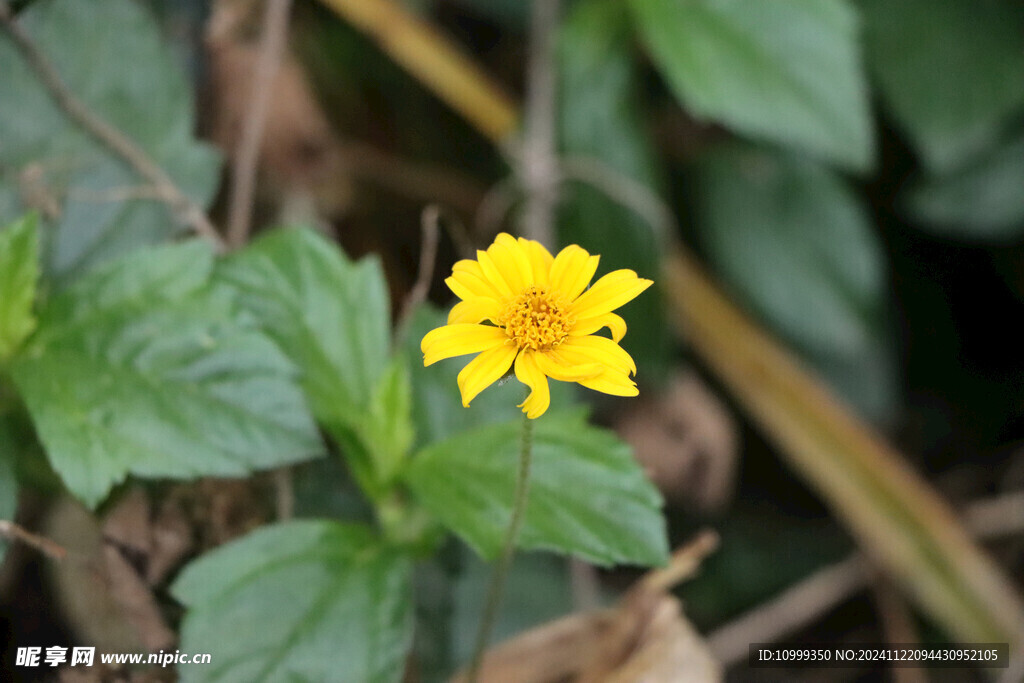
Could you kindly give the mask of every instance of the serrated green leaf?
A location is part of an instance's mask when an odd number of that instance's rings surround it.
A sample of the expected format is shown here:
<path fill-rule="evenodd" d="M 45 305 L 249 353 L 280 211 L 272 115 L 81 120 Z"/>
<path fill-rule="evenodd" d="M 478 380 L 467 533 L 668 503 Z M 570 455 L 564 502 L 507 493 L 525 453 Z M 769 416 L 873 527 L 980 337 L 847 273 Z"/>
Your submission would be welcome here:
<path fill-rule="evenodd" d="M 379 683 L 400 681 L 412 635 L 411 561 L 398 551 L 384 548 L 367 527 L 324 521 L 295 521 L 264 528 L 208 554 L 186 568 L 171 590 L 189 609 L 182 628 L 182 651 L 212 653 L 213 664 L 179 667 L 182 681 L 322 681 L 337 680 Z"/>
<path fill-rule="evenodd" d="M 1005 240 L 1019 238 L 1024 231 L 1024 138 L 1020 137 L 1008 144 L 999 146 L 983 157 L 961 169 L 945 175 L 921 179 L 914 183 L 904 197 L 906 207 L 913 217 L 938 234 L 972 240 Z"/>
<path fill-rule="evenodd" d="M 31 214 L 0 230 L 0 363 L 4 362 L 32 332 L 36 324 L 33 308 L 39 275 L 39 241 L 36 215 Z"/>
<path fill-rule="evenodd" d="M 884 415 L 894 399 L 883 322 L 885 276 L 883 251 L 859 200 L 840 179 L 824 167 L 807 160 L 739 145 L 729 145 L 706 157 L 697 168 L 696 205 L 701 239 L 709 258 L 728 285 L 777 330 L 798 347 L 841 389 L 848 399 L 874 416 Z"/>
<path fill-rule="evenodd" d="M 280 229 L 265 236 L 225 261 L 218 271 L 218 279 L 237 291 L 242 302 L 300 370 L 302 385 L 315 416 L 339 443 L 360 484 L 372 497 L 380 490 L 384 480 L 377 469 L 375 445 L 366 441 L 364 432 L 369 421 L 371 399 L 390 358 L 390 302 L 379 262 L 374 257 L 351 263 L 337 246 L 310 229 Z"/>
<path fill-rule="evenodd" d="M 600 565 L 624 563 L 651 565 L 666 562 L 667 550 L 664 521 L 660 513 L 661 497 L 632 457 L 629 447 L 607 431 L 588 426 L 582 415 L 549 414 L 534 422 L 533 462 L 528 504 L 518 544 L 522 549 L 543 549 L 569 553 Z M 420 503 L 485 558 L 496 557 L 510 518 L 519 457 L 522 420 L 469 430 L 419 451 L 406 471 L 405 480 Z"/>
<path fill-rule="evenodd" d="M 883 101 L 919 151 L 925 164 L 935 171 L 949 171 L 992 144 L 998 138 L 1008 118 L 1024 105 L 1024 25 L 1021 8 L 1001 0 L 898 0 L 861 0 L 865 23 L 865 48 L 872 75 L 877 80 Z"/>
<path fill-rule="evenodd" d="M 294 369 L 265 335 L 242 322 L 226 292 L 213 290 L 206 282 L 213 264 L 208 245 L 195 242 L 159 248 L 106 265 L 54 299 L 42 312 L 38 331 L 12 362 L 11 374 L 29 410 L 51 463 L 71 491 L 86 503 L 94 506 L 127 474 L 151 477 L 241 476 L 256 470 L 299 461 L 321 454 L 322 445 L 294 378 Z"/>
<path fill-rule="evenodd" d="M 619 186 L 615 173 L 649 188 L 657 187 L 656 164 L 653 146 L 642 119 L 626 8 L 616 0 L 578 3 L 563 23 L 559 53 L 561 104 L 560 135 L 564 153 L 611 170 L 610 183 Z M 601 189 L 585 183 L 574 183 L 560 205 L 559 236 L 561 243 L 576 243 L 601 256 L 602 272 L 625 268 L 636 270 L 642 277 L 657 278 L 663 237 L 655 232 L 666 226 L 652 226 L 632 208 L 623 206 Z M 655 287 L 620 312 L 628 324 L 629 333 L 622 343 L 637 362 L 640 382 L 657 382 L 666 375 L 671 346 L 660 293 Z"/>
<path fill-rule="evenodd" d="M 73 290 L 48 302 L 44 312 L 47 324 L 65 326 L 77 324 L 126 308 L 143 307 L 148 304 L 159 306 L 168 305 L 186 298 L 201 290 L 208 282 L 214 263 L 213 253 L 207 244 L 199 240 L 192 240 L 182 244 L 148 249 L 123 259 L 97 267 L 77 281 Z"/>
<path fill-rule="evenodd" d="M 16 212 L 25 211 L 24 201 L 59 206 L 59 216 L 49 222 L 46 261 L 49 270 L 65 282 L 97 263 L 163 240 L 184 228 L 137 174 L 70 121 L 57 106 L 5 34 L 0 34 L 0 63 L 5 65 L 0 87 L 0 187 L 31 189 L 10 194 L 18 198 Z M 96 0 L 87 4 L 72 0 L 43 0 L 31 3 L 17 18 L 20 24 L 49 59 L 69 89 L 93 111 L 140 146 L 195 202 L 206 206 L 217 188 L 220 156 L 211 146 L 195 140 L 192 89 L 161 37 L 157 25 L 142 4 L 128 0 Z M 0 222 L 13 217 L 0 214 Z"/>
<path fill-rule="evenodd" d="M 281 229 L 267 235 L 225 261 L 218 271 L 218 278 L 239 291 L 243 305 L 253 311 L 260 322 L 302 372 L 302 381 L 315 413 L 320 420 L 357 420 L 365 414 L 371 396 L 388 362 L 390 345 L 390 301 L 379 263 L 374 257 L 351 263 L 338 247 L 310 229 Z"/>
<path fill-rule="evenodd" d="M 846 0 L 631 0 L 641 35 L 653 58 L 682 104 L 695 116 L 720 122 L 743 134 L 799 148 L 818 157 L 863 172 L 874 164 L 874 145 L 867 92 L 859 55 L 857 15 Z"/>

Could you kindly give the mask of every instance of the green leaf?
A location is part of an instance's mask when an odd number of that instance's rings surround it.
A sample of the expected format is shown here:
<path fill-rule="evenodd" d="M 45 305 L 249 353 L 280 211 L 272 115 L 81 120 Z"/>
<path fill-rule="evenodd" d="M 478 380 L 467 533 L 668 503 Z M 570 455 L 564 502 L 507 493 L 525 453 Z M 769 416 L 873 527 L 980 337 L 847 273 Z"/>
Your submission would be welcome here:
<path fill-rule="evenodd" d="M 698 166 L 695 199 L 701 237 L 707 255 L 727 284 L 739 297 L 806 354 L 831 379 L 845 396 L 871 415 L 882 415 L 894 399 L 884 324 L 885 269 L 883 251 L 858 198 L 830 171 L 807 160 L 739 145 L 728 145 L 707 156 Z"/>
<path fill-rule="evenodd" d="M 619 174 L 644 187 L 657 188 L 656 161 L 652 143 L 642 117 L 626 9 L 616 0 L 578 3 L 563 23 L 559 53 L 561 104 L 560 136 L 565 156 L 576 158 L 591 173 L 607 176 L 605 183 L 620 188 Z M 654 279 L 659 272 L 664 236 L 657 233 L 664 225 L 651 225 L 633 208 L 623 206 L 599 187 L 579 182 L 573 185 L 560 206 L 559 235 L 561 243 L 576 243 L 601 256 L 602 272 L 627 268 Z M 636 359 L 640 382 L 656 382 L 665 376 L 672 347 L 659 290 L 654 287 L 619 312 L 627 322 L 629 331 L 622 344 Z"/>
<path fill-rule="evenodd" d="M 357 426 L 358 434 L 368 446 L 378 475 L 381 481 L 387 482 L 393 479 L 404 463 L 415 437 L 411 413 L 411 386 L 408 368 L 402 357 L 398 356 L 389 364 L 370 399 L 368 418 Z"/>
<path fill-rule="evenodd" d="M 647 566 L 666 562 L 667 550 L 664 521 L 660 513 L 661 498 L 632 457 L 630 449 L 609 432 L 587 425 L 582 414 L 548 414 L 534 422 L 533 461 L 527 509 L 518 544 L 522 549 L 544 549 L 570 553 L 597 564 L 633 563 Z M 497 556 L 510 518 L 520 450 L 522 419 L 463 432 L 419 451 L 406 471 L 406 481 L 421 504 L 485 558 Z"/>
<path fill-rule="evenodd" d="M 996 141 L 1007 121 L 1024 103 L 1024 42 L 1020 8 L 1001 0 L 898 0 L 861 0 L 865 22 L 865 48 L 872 75 L 877 80 L 883 101 L 896 121 L 904 128 L 927 166 L 936 171 L 949 171 Z"/>
<path fill-rule="evenodd" d="M 294 369 L 267 337 L 242 321 L 228 295 L 207 285 L 213 259 L 208 245 L 195 241 L 180 245 L 153 249 L 107 265 L 87 275 L 43 310 L 38 331 L 12 362 L 11 374 L 28 408 L 52 464 L 70 490 L 93 507 L 128 473 L 148 477 L 238 476 L 320 455 L 323 447 L 294 378 Z"/>
<path fill-rule="evenodd" d="M 212 653 L 213 664 L 179 667 L 182 681 L 317 681 L 340 680 L 374 683 L 401 680 L 412 633 L 411 561 L 402 553 L 383 547 L 367 527 L 324 521 L 295 521 L 264 528 L 216 550 L 188 566 L 172 588 L 173 594 L 189 608 L 183 624 L 181 650 Z"/>
<path fill-rule="evenodd" d="M 1009 144 L 997 147 L 982 158 L 957 171 L 936 177 L 921 179 L 914 183 L 904 197 L 906 207 L 912 215 L 936 233 L 958 238 L 983 240 L 1018 239 L 1024 230 L 1024 135 Z"/>
<path fill-rule="evenodd" d="M 851 169 L 865 171 L 874 164 L 874 145 L 866 87 L 859 55 L 856 12 L 842 0 L 631 0 L 642 38 L 674 92 L 693 115 L 725 124 L 740 133 L 792 146 Z"/>
<path fill-rule="evenodd" d="M 64 280 L 80 274 L 93 264 L 166 239 L 183 228 L 164 203 L 154 200 L 141 178 L 112 153 L 78 128 L 62 113 L 5 34 L 0 34 L 0 63 L 5 65 L 0 87 L 0 196 L 5 188 L 30 188 L 32 192 L 19 192 L 17 214 L 32 204 L 55 204 L 60 214 L 49 221 L 47 264 L 51 271 Z M 215 149 L 194 139 L 192 89 L 169 48 L 162 43 L 158 27 L 142 3 L 125 0 L 95 0 L 86 4 L 73 0 L 41 0 L 30 4 L 17 19 L 54 66 L 68 88 L 98 115 L 139 145 L 195 202 L 206 206 L 217 188 L 220 159 Z"/>
<path fill-rule="evenodd" d="M 20 345 L 35 328 L 36 320 L 33 314 L 33 307 L 39 275 L 39 242 L 36 216 L 31 214 L 0 230 L 0 363 L 4 362 Z"/>
<path fill-rule="evenodd" d="M 303 385 L 315 414 L 322 421 L 342 420 L 354 424 L 365 415 L 371 396 L 388 363 L 390 344 L 390 301 L 379 262 L 374 257 L 351 263 L 338 247 L 310 229 L 281 229 L 267 235 L 224 262 L 217 276 L 238 291 L 243 305 L 253 312 L 262 325 L 300 369 Z"/>
<path fill-rule="evenodd" d="M 339 443 L 361 486 L 374 498 L 384 485 L 383 473 L 377 470 L 379 461 L 395 458 L 375 451 L 379 444 L 367 442 L 366 438 L 377 428 L 369 426 L 372 399 L 390 358 L 390 301 L 379 261 L 371 257 L 355 263 L 348 260 L 338 247 L 310 229 L 277 229 L 224 262 L 217 277 L 238 292 L 243 305 L 255 314 L 261 325 L 299 368 L 302 385 L 315 416 Z"/>

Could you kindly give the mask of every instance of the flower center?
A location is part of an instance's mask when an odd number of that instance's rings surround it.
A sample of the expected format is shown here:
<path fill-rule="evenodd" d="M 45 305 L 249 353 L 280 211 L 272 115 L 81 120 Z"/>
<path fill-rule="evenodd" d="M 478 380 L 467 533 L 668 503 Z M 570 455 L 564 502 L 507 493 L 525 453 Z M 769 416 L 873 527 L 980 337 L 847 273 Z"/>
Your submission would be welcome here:
<path fill-rule="evenodd" d="M 556 294 L 551 292 L 544 286 L 531 286 L 507 303 L 498 323 L 504 327 L 508 337 L 516 343 L 520 349 L 531 349 L 536 350 L 549 349 L 559 345 L 568 335 L 575 321 L 567 315 L 564 300 Z"/>

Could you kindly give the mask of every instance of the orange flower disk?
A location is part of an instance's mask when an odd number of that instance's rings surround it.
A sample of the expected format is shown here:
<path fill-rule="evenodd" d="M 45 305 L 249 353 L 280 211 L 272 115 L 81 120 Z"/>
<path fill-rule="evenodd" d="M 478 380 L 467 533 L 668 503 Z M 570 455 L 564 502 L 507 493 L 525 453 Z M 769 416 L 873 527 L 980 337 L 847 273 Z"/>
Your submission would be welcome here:
<path fill-rule="evenodd" d="M 604 276 L 587 288 L 597 269 L 600 258 L 573 244 L 554 257 L 538 242 L 501 233 L 486 251 L 477 251 L 477 260 L 462 260 L 455 264 L 446 284 L 461 300 L 449 313 L 448 324 L 426 334 L 421 343 L 425 366 L 453 356 L 479 353 L 458 375 L 457 382 L 466 408 L 481 391 L 505 375 L 513 364 L 517 378 L 532 391 L 520 406 L 531 420 L 546 412 L 550 402 L 548 378 L 580 384 L 591 389 L 612 395 L 635 396 L 638 392 L 630 376 L 637 371 L 631 356 L 617 344 L 626 333 L 626 323 L 613 311 L 636 297 L 653 283 L 630 270 L 617 270 Z M 610 330 L 611 339 L 593 334 L 606 327 Z"/>

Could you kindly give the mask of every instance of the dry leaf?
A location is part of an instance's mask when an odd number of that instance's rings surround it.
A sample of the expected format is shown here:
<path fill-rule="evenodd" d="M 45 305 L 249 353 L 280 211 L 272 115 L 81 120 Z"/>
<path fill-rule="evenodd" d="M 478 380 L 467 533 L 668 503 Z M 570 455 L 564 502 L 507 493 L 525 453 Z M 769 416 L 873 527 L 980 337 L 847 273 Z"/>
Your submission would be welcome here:
<path fill-rule="evenodd" d="M 668 567 L 649 573 L 628 592 L 617 607 L 574 614 L 530 630 L 489 650 L 483 661 L 479 678 L 484 683 L 609 683 L 677 683 L 684 680 L 693 683 L 712 683 L 722 680 L 722 671 L 702 639 L 684 617 L 680 602 L 668 592 L 675 583 L 693 575 L 704 557 L 717 547 L 717 535 L 706 532 L 674 554 Z M 464 674 L 460 673 L 451 683 L 464 683 Z"/>

